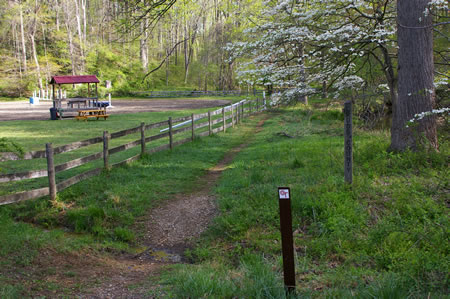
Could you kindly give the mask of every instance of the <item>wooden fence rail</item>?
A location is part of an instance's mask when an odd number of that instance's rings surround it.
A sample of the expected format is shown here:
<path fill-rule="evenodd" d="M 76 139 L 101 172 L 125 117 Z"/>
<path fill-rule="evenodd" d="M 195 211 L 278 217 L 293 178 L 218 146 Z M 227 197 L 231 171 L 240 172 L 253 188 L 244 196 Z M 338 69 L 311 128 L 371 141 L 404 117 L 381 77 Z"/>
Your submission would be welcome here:
<path fill-rule="evenodd" d="M 234 104 L 217 110 L 199 114 L 194 114 L 174 119 L 169 116 L 168 120 L 150 124 L 141 123 L 140 126 L 112 133 L 104 132 L 102 137 L 96 137 L 60 146 L 53 148 L 51 143 L 46 144 L 46 149 L 42 151 L 34 151 L 26 153 L 21 156 L 14 153 L 0 153 L 0 161 L 23 160 L 46 158 L 47 162 L 47 169 L 29 171 L 25 172 L 5 174 L 0 175 L 0 183 L 4 183 L 44 177 L 48 177 L 48 187 L 47 187 L 0 196 L 0 205 L 15 203 L 48 195 L 54 200 L 58 191 L 61 191 L 83 180 L 100 174 L 102 170 L 127 164 L 138 159 L 145 153 L 150 154 L 175 147 L 194 140 L 196 136 L 200 137 L 209 135 L 223 131 L 241 122 L 242 118 L 265 109 L 264 103 L 257 99 L 252 101 L 244 100 Z M 69 161 L 58 165 L 54 164 L 54 156 L 98 143 L 103 143 L 103 151 Z M 97 168 L 83 172 L 61 182 L 56 183 L 56 173 L 71 169 L 103 158 L 103 168 Z M 109 156 L 138 146 L 142 147 L 140 153 L 117 163 L 110 165 Z M 140 133 L 140 138 L 136 140 L 111 148 L 109 144 L 110 140 L 136 133 Z M 168 137 L 168 143 L 150 149 L 146 149 L 147 143 Z M 167 126 L 166 132 L 150 136 L 145 135 L 146 131 Z M 190 131 L 192 136 L 174 142 L 174 135 Z M 194 132 L 203 128 L 208 128 L 203 132 Z M 180 127 L 174 129 L 175 124 Z"/>

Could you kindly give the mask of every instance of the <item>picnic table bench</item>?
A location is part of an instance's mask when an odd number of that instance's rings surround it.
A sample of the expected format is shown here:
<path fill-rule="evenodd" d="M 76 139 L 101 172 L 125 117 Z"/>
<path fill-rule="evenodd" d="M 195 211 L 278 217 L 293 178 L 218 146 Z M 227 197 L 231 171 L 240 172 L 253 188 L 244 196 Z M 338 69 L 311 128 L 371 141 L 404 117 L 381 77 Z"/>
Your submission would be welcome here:
<path fill-rule="evenodd" d="M 78 120 L 82 120 L 81 119 L 86 121 L 89 118 L 96 118 L 97 120 L 102 117 L 106 120 L 109 116 L 110 115 L 106 114 L 106 110 L 102 109 L 97 109 L 95 110 L 78 110 L 78 116 L 76 116 L 77 121 Z"/>

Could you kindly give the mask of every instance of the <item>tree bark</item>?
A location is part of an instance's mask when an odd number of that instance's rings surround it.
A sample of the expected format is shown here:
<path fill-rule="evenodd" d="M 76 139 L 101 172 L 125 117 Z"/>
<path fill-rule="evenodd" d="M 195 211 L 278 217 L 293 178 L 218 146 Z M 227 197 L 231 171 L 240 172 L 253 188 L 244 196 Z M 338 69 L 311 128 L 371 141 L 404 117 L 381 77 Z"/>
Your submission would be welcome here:
<path fill-rule="evenodd" d="M 432 15 L 424 15 L 429 0 L 398 0 L 397 5 L 398 40 L 398 95 L 397 102 L 394 102 L 393 119 L 391 134 L 391 144 L 390 149 L 396 151 L 403 151 L 409 148 L 414 150 L 418 150 L 423 141 L 428 141 L 431 146 L 437 149 L 438 145 L 436 133 L 436 122 L 434 116 L 426 117 L 414 125 L 407 128 L 408 120 L 412 119 L 415 114 L 432 110 L 434 103 L 434 88 L 433 81 L 434 77 L 433 48 Z"/>

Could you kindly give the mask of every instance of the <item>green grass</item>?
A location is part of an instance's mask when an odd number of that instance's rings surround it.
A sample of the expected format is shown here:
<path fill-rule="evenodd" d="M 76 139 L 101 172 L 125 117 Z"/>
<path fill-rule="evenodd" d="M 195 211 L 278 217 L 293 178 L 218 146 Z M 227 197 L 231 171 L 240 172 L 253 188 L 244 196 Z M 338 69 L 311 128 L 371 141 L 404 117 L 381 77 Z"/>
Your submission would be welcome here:
<path fill-rule="evenodd" d="M 30 98 L 22 97 L 0 97 L 0 102 L 7 102 L 24 101 L 28 101 L 29 99 Z"/>
<path fill-rule="evenodd" d="M 196 139 L 192 142 L 176 148 L 172 151 L 166 151 L 144 156 L 142 159 L 127 166 L 106 171 L 99 176 L 79 183 L 59 193 L 56 201 L 50 201 L 47 197 L 7 206 L 0 206 L 0 264 L 8 265 L 10 269 L 31 266 L 43 248 L 61 248 L 60 250 L 76 251 L 85 248 L 96 250 L 120 251 L 125 250 L 134 251 L 133 246 L 140 237 L 140 228 L 135 222 L 150 209 L 162 201 L 172 198 L 175 193 L 188 192 L 194 188 L 194 182 L 209 168 L 215 165 L 229 149 L 243 142 L 252 132 L 251 127 L 243 126 L 238 129 L 228 129 L 227 133 Z M 13 281 L 7 279 L 4 282 L 0 275 L 1 294 L 5 296 L 20 291 Z"/>
<path fill-rule="evenodd" d="M 305 297 L 327 297 L 396 298 L 432 296 L 441 297 L 448 293 L 448 275 L 450 267 L 448 236 L 449 232 L 446 198 L 448 187 L 448 144 L 441 144 L 441 152 L 408 152 L 401 154 L 388 153 L 389 134 L 382 131 L 371 132 L 356 130 L 354 138 L 354 183 L 352 187 L 345 184 L 343 174 L 343 124 L 341 111 L 311 111 L 305 107 L 288 108 L 264 123 L 264 130 L 255 136 L 250 146 L 240 153 L 222 179 L 216 190 L 219 200 L 220 215 L 196 248 L 188 253 L 196 264 L 177 266 L 166 281 L 176 297 L 193 297 L 200 296 L 216 298 L 228 297 L 230 290 L 239 297 L 266 298 L 271 295 L 261 295 L 265 288 L 247 282 L 246 274 L 248 270 L 241 267 L 248 256 L 256 256 L 271 272 L 271 278 L 279 277 L 282 272 L 277 194 L 277 186 L 291 186 L 298 294 Z M 210 277 L 209 294 L 202 288 L 205 277 Z M 186 273 L 193 273 L 185 285 L 179 286 L 181 281 L 187 280 Z M 286 138 L 279 132 L 284 132 L 296 138 Z M 244 296 L 242 288 L 252 288 Z M 281 281 L 276 286 L 281 289 Z M 220 282 L 225 285 L 214 286 Z"/>
<path fill-rule="evenodd" d="M 57 201 L 51 202 L 46 198 L 0 208 L 0 240 L 0 264 L 13 268 L 21 263 L 31 264 L 41 248 L 56 246 L 60 250 L 78 250 L 82 248 L 106 248 L 131 250 L 141 231 L 135 221 L 154 206 L 178 193 L 192 190 L 194 182 L 210 167 L 216 164 L 229 149 L 251 138 L 251 144 L 240 153 L 224 173 L 216 190 L 220 214 L 195 248 L 186 253 L 194 264 L 175 266 L 163 276 L 161 294 L 175 298 L 284 298 L 277 193 L 277 186 L 291 186 L 297 285 L 297 295 L 307 298 L 424 298 L 444 298 L 448 292 L 449 254 L 449 227 L 446 202 L 448 190 L 448 143 L 441 143 L 441 152 L 408 152 L 401 154 L 388 153 L 389 137 L 387 132 L 354 130 L 354 183 L 352 187 L 345 185 L 343 175 L 343 124 L 341 112 L 336 109 L 329 111 L 314 110 L 299 106 L 271 112 L 260 133 L 253 134 L 253 128 L 259 120 L 259 116 L 247 119 L 239 127 L 226 133 L 199 139 L 170 151 L 150 155 L 125 167 L 118 168 L 70 187 L 59 194 Z M 0 277 L 0 295 L 6 297 L 23 292 L 16 284 Z M 161 113 L 161 120 L 168 116 Z M 135 119 L 135 125 L 142 121 Z"/>
<path fill-rule="evenodd" d="M 132 229 L 135 219 L 141 216 L 150 208 L 162 200 L 169 198 L 176 193 L 189 191 L 193 186 L 193 182 L 209 168 L 216 164 L 228 149 L 242 142 L 249 133 L 249 128 L 237 130 L 232 134 L 222 134 L 204 138 L 198 138 L 193 142 L 176 148 L 172 151 L 166 151 L 146 156 L 139 161 L 128 166 L 106 171 L 100 176 L 84 181 L 58 193 L 58 199 L 52 202 L 44 198 L 13 205 L 0 207 L 0 211 L 7 211 L 11 217 L 40 225 L 47 228 L 63 227 L 78 233 L 88 233 L 102 240 L 107 240 L 123 242 L 133 242 L 135 238 L 135 233 Z"/>
<path fill-rule="evenodd" d="M 22 153 L 34 150 L 45 150 L 45 143 L 52 143 L 54 147 L 94 137 L 103 136 L 103 130 L 111 133 L 139 126 L 142 121 L 147 124 L 167 120 L 170 115 L 173 119 L 184 116 L 189 116 L 193 113 L 203 113 L 208 109 L 198 109 L 194 110 L 125 114 L 113 115 L 106 121 L 78 121 L 74 119 L 59 121 L 44 120 L 40 121 L 16 121 L 0 122 L 1 141 L 6 139 L 8 142 L 4 144 L 5 151 L 10 151 L 12 147 L 19 148 Z M 46 169 L 46 159 L 34 159 L 32 160 L 10 161 L 0 163 L 0 173 L 14 173 L 32 170 Z M 47 186 L 47 178 L 38 178 L 40 179 L 27 180 L 3 184 L 0 188 L 0 195 Z M 56 165 L 78 158 L 102 151 L 102 143 L 54 156 Z M 57 183 L 84 171 L 102 166 L 101 159 L 70 170 L 62 172 L 57 174 Z M 140 146 L 126 151 L 111 155 L 110 160 L 111 164 L 122 161 L 139 153 Z M 140 139 L 140 132 L 111 140 L 109 145 L 111 148 L 122 144 Z M 146 148 L 151 148 L 168 142 L 168 137 L 148 144 Z M 174 141 L 189 137 L 190 132 L 174 135 Z M 146 131 L 146 136 L 160 134 L 160 128 Z M 220 118 L 219 114 L 212 119 Z M 204 128 L 196 133 L 207 129 Z"/>

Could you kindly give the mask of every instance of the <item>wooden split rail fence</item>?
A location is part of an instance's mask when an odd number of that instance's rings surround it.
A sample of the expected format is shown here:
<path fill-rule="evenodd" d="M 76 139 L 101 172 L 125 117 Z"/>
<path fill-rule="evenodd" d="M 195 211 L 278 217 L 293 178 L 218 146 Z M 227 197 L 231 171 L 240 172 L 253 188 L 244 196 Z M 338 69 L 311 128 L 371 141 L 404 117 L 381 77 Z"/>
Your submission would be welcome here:
<path fill-rule="evenodd" d="M 172 149 L 176 146 L 192 141 L 195 137 L 208 136 L 223 131 L 240 123 L 243 118 L 265 109 L 265 104 L 261 99 L 251 101 L 245 100 L 217 110 L 199 114 L 192 114 L 188 116 L 172 119 L 150 124 L 141 123 L 140 126 L 112 133 L 105 131 L 101 136 L 56 147 L 53 147 L 51 143 L 46 144 L 45 150 L 26 153 L 20 157 L 13 153 L 0 153 L 0 161 L 19 160 L 27 160 L 41 158 L 47 159 L 47 169 L 29 171 L 18 173 L 0 174 L 0 183 L 6 183 L 44 177 L 48 177 L 48 186 L 42 188 L 0 196 L 0 205 L 4 205 L 37 198 L 48 195 L 54 201 L 57 193 L 81 181 L 101 173 L 103 169 L 119 166 L 136 160 L 145 153 L 153 153 L 168 149 Z M 69 161 L 55 166 L 54 156 L 103 142 L 103 151 Z M 103 167 L 92 169 L 78 174 L 60 182 L 56 182 L 56 173 L 77 167 L 98 159 L 103 159 Z M 133 148 L 141 146 L 140 153 L 115 164 L 109 162 L 110 155 Z M 140 133 L 140 138 L 134 141 L 111 148 L 110 140 L 132 134 Z M 147 150 L 148 142 L 154 141 L 168 137 L 168 143 Z M 191 131 L 190 137 L 174 141 L 174 135 Z M 145 136 L 148 130 L 163 127 L 169 127 L 161 130 L 158 134 L 151 136 Z M 195 132 L 203 128 L 202 132 Z"/>

